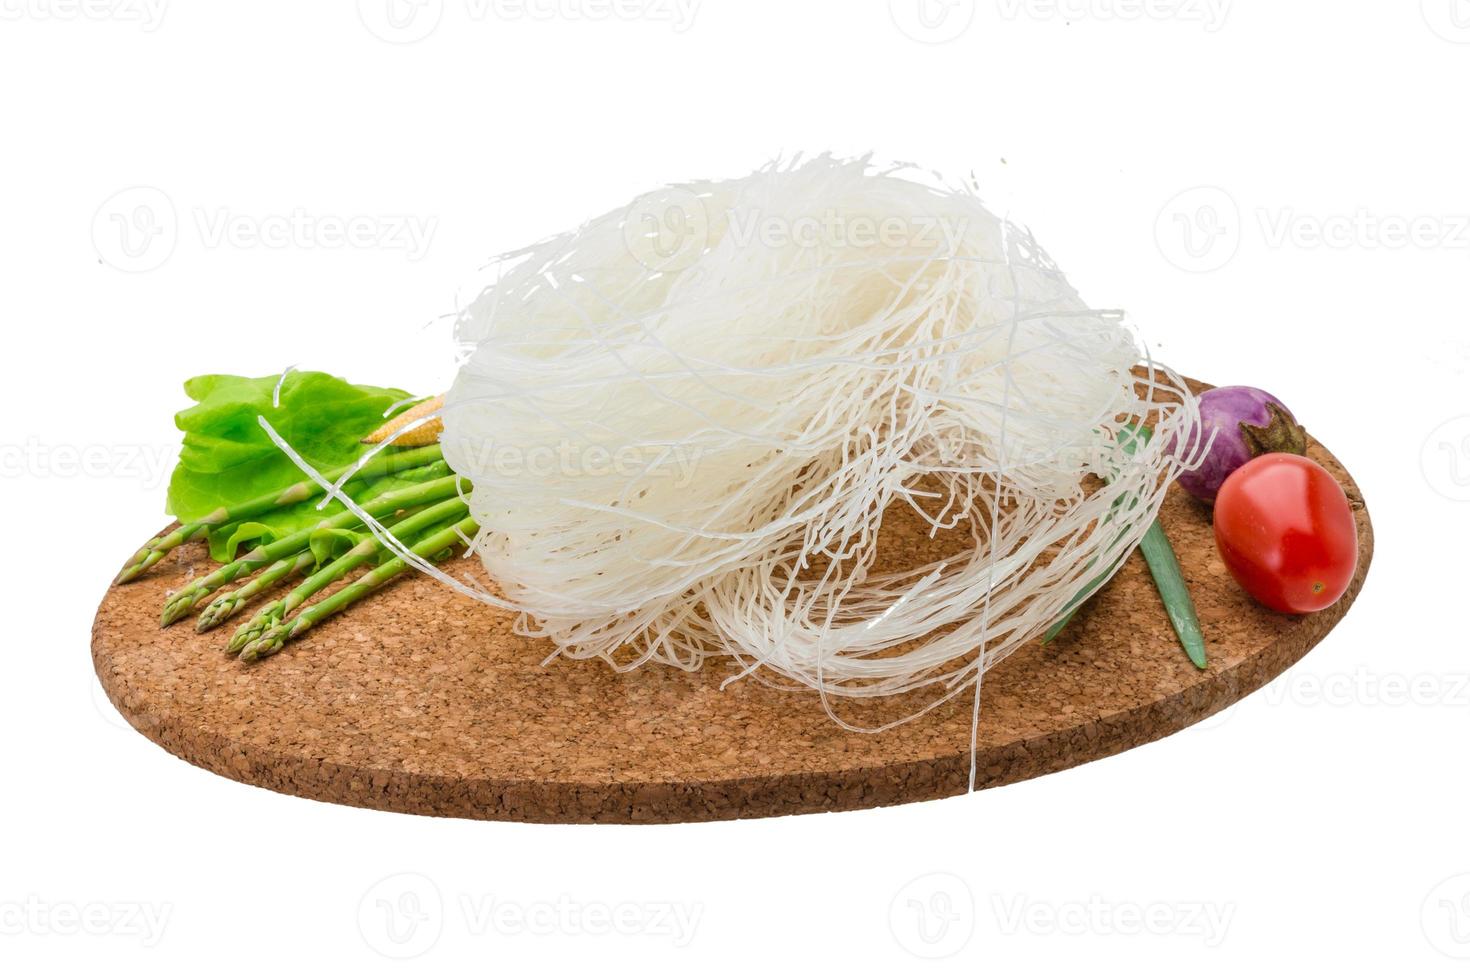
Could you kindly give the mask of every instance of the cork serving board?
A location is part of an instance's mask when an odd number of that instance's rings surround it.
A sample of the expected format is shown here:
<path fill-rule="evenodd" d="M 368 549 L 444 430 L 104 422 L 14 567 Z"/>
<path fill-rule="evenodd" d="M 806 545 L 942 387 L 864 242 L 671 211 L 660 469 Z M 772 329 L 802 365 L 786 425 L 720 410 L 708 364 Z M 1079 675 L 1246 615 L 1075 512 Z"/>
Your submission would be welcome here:
<path fill-rule="evenodd" d="M 209 566 L 201 544 L 179 549 L 146 579 L 108 591 L 95 618 L 91 643 L 95 668 L 112 703 L 142 734 L 186 761 L 239 781 L 310 799 L 409 813 L 512 821 L 666 823 L 848 810 L 939 798 L 966 792 L 970 765 L 972 697 L 963 694 L 914 722 L 875 735 L 850 732 L 829 720 L 814 693 L 779 691 L 746 678 L 721 690 L 728 668 L 713 659 L 697 674 L 656 666 L 619 674 L 600 661 L 552 661 L 550 645 L 513 634 L 509 615 L 470 600 L 421 575 L 402 580 L 259 664 L 244 665 L 222 651 L 231 628 L 200 635 L 186 622 L 161 631 L 156 621 L 163 594 Z M 1182 730 L 1256 690 L 1306 654 L 1345 614 L 1364 582 L 1373 548 L 1373 532 L 1357 486 L 1331 454 L 1315 444 L 1310 453 L 1342 482 L 1355 510 L 1360 538 L 1360 567 L 1347 595 L 1332 608 L 1304 618 L 1275 614 L 1255 604 L 1237 587 L 1216 555 L 1207 509 L 1173 488 L 1160 515 L 1190 581 L 1210 650 L 1210 668 L 1197 671 L 1178 647 L 1142 558 L 1136 554 L 1051 645 L 1024 648 L 985 674 L 978 739 L 978 789 L 1024 780 L 1108 756 Z M 920 704 L 872 701 L 839 703 L 844 719 L 867 724 L 898 718 Z M 901 514 L 885 520 L 884 534 L 898 550 L 928 547 L 918 524 Z M 460 571 L 479 570 L 472 560 L 458 559 Z"/>

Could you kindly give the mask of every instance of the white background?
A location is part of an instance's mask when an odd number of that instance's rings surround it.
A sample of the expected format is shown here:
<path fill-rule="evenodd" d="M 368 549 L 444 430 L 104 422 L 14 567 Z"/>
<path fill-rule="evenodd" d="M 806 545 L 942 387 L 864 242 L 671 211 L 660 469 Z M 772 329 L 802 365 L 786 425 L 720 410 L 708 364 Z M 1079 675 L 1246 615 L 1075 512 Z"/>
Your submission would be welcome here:
<path fill-rule="evenodd" d="M 1470 941 L 1464 549 L 1470 496 L 1466 91 L 1470 91 L 1470 5 L 1463 0 L 1151 1 L 949 0 L 885 0 L 644 2 L 607 8 L 424 0 L 390 22 L 382 0 L 328 4 L 0 0 L 0 307 L 5 385 L 0 730 L 5 748 L 0 966 L 9 975 L 91 970 L 113 977 L 345 972 L 355 975 L 703 975 L 1239 977 L 1243 972 L 1464 977 Z M 666 180 L 742 174 L 778 154 L 827 149 L 918 161 L 959 180 L 973 171 L 987 200 L 1028 224 L 1094 306 L 1123 306 L 1162 357 L 1187 374 L 1275 390 L 1359 477 L 1378 528 L 1378 558 L 1357 608 L 1329 639 L 1281 680 L 1214 721 L 1116 758 L 978 796 L 869 812 L 702 826 L 567 828 L 434 820 L 329 806 L 246 787 L 184 764 L 127 729 L 96 688 L 88 653 L 89 620 L 111 572 L 158 525 L 183 378 L 206 371 L 267 374 L 294 363 L 430 393 L 452 373 L 443 320 L 483 259 L 609 209 Z M 645 929 L 598 935 L 585 917 L 626 903 Z M 335 244 L 331 224 L 365 217 L 363 241 Z M 431 232 L 417 244 L 393 230 L 406 219 Z M 516 931 L 504 910 L 528 912 L 539 925 Z"/>

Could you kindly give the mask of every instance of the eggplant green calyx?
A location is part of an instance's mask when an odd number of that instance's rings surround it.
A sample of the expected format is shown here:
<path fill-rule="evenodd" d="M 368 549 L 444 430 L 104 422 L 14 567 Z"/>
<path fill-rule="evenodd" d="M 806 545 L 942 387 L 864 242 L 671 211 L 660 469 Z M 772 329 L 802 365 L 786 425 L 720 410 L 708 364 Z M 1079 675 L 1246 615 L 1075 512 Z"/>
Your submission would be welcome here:
<path fill-rule="evenodd" d="M 1240 431 L 1252 458 L 1269 453 L 1287 453 L 1297 455 L 1307 455 L 1307 436 L 1304 428 L 1277 404 L 1273 402 L 1266 406 L 1270 416 L 1269 422 L 1263 427 L 1243 421 L 1239 423 Z"/>

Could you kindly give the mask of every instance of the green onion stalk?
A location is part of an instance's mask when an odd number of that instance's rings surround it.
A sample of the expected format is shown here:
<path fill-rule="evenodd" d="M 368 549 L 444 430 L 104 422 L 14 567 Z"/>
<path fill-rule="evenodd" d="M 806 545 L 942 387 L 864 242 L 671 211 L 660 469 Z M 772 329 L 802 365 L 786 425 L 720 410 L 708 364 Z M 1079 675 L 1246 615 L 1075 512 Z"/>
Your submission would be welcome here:
<path fill-rule="evenodd" d="M 1173 628 L 1188 658 L 1199 670 L 1207 669 L 1208 663 L 1206 647 L 1197 612 L 1175 552 L 1160 522 L 1156 519 L 1148 527 L 1138 547 L 1149 568 Z M 1106 582 L 1127 555 L 1123 555 L 1108 570 L 1089 581 L 1063 609 L 1063 614 L 1048 630 L 1043 637 L 1043 644 L 1051 642 L 1069 623 L 1082 603 Z M 1147 441 L 1153 433 L 1147 426 L 1135 425 L 1126 430 L 1129 437 L 1123 448 L 1131 454 L 1140 440 Z"/>

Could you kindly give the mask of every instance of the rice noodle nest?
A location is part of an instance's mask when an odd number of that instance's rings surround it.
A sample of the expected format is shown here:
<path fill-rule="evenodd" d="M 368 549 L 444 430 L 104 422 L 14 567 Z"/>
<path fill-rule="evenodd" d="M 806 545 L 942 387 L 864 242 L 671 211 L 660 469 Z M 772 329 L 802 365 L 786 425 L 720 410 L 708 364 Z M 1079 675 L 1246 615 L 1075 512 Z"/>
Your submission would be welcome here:
<path fill-rule="evenodd" d="M 930 687 L 938 703 L 1046 629 L 1082 590 L 1109 577 L 1154 520 L 1168 483 L 1199 456 L 1197 403 L 1179 376 L 1146 357 L 1119 313 L 1089 309 L 1028 233 L 994 216 L 969 189 L 946 187 L 912 171 L 829 157 L 769 165 L 744 178 L 693 182 L 660 189 L 571 231 L 498 259 L 496 278 L 461 312 L 456 332 L 467 353 L 445 402 L 443 448 L 452 467 L 472 480 L 471 511 L 482 527 L 473 547 L 523 633 L 549 639 L 566 658 L 603 658 L 622 671 L 653 662 L 695 671 L 709 657 L 730 658 L 733 676 L 816 689 L 826 697 L 880 697 Z M 908 508 L 954 550 L 911 568 L 875 570 L 881 525 L 893 508 Z M 1124 427 L 1148 419 L 1155 436 L 1142 445 Z"/>

